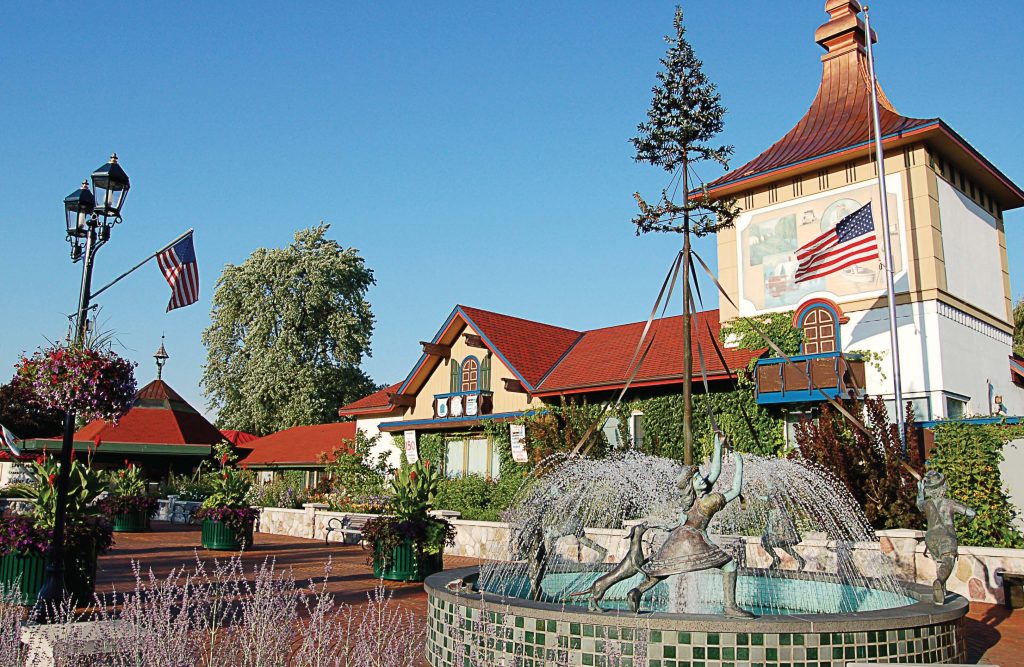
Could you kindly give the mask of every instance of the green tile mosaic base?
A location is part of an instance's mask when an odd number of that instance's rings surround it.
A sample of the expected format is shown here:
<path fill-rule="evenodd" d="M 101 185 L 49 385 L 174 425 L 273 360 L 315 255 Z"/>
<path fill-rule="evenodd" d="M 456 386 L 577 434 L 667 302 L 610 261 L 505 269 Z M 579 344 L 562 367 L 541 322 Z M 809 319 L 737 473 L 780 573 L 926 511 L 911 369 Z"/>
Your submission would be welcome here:
<path fill-rule="evenodd" d="M 428 586 L 428 622 L 427 657 L 432 667 L 474 667 L 490 665 L 532 667 L 844 667 L 848 661 L 869 661 L 954 663 L 966 660 L 962 619 L 900 629 L 847 632 L 713 632 L 658 629 L 658 624 L 680 626 L 675 619 L 622 615 L 603 618 L 597 615 L 537 611 L 528 607 L 499 604 L 474 597 L 439 595 Z M 693 624 L 708 628 L 707 620 Z M 601 623 L 587 623 L 582 620 L 605 620 Z"/>

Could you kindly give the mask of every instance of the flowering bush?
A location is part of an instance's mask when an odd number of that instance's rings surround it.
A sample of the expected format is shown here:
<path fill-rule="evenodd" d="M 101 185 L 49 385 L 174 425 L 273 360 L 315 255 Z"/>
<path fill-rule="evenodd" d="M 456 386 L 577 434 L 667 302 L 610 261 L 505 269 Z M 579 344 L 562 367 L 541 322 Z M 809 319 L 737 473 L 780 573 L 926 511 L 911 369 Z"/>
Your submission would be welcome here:
<path fill-rule="evenodd" d="M 238 533 L 245 533 L 253 524 L 259 513 L 257 509 L 246 507 L 209 507 L 203 506 L 192 516 L 198 520 L 209 520 L 223 523 Z"/>
<path fill-rule="evenodd" d="M 111 472 L 109 478 L 111 494 L 115 496 L 141 496 L 145 494 L 145 481 L 142 476 L 141 469 L 137 467 L 132 463 L 125 459 L 125 468 L 115 472 Z"/>
<path fill-rule="evenodd" d="M 348 512 L 372 514 L 384 514 L 392 511 L 393 497 L 385 495 L 373 495 L 347 496 L 337 495 L 327 499 L 327 503 L 332 511 Z"/>
<path fill-rule="evenodd" d="M 87 347 L 53 345 L 39 350 L 29 357 L 22 357 L 16 368 L 16 376 L 23 385 L 31 390 L 35 401 L 45 408 L 72 411 L 87 420 L 102 419 L 115 423 L 132 408 L 136 391 L 135 364 L 122 358 L 109 349 L 91 349 Z"/>
<path fill-rule="evenodd" d="M 368 558 L 369 565 L 377 558 L 382 559 L 385 567 L 389 567 L 392 550 L 408 538 L 419 555 L 440 553 L 445 545 L 454 545 L 456 532 L 454 526 L 444 519 L 433 517 L 429 514 L 441 478 L 436 469 L 431 468 L 429 460 L 421 460 L 416 463 L 397 470 L 391 484 L 394 496 L 391 502 L 395 515 L 377 517 L 367 522 L 362 531 L 365 541 L 373 546 L 373 551 Z"/>
<path fill-rule="evenodd" d="M 294 509 L 300 509 L 304 503 L 313 502 L 311 494 L 306 488 L 302 471 L 285 471 L 284 475 L 264 484 L 254 484 L 249 495 L 249 503 L 263 507 L 276 507 Z"/>
<path fill-rule="evenodd" d="M 148 517 L 153 517 L 156 513 L 158 506 L 157 499 L 149 496 L 123 496 L 111 495 L 99 501 L 98 506 L 101 512 L 110 517 L 144 511 Z"/>
<path fill-rule="evenodd" d="M 32 554 L 45 554 L 53 538 L 53 529 L 49 527 L 40 527 L 30 516 L 5 517 L 0 524 L 0 557 L 11 553 Z M 65 528 L 65 551 L 71 553 L 94 545 L 98 556 L 107 553 L 113 544 L 113 532 L 110 523 L 99 517 L 92 517 L 79 523 L 68 523 Z"/>

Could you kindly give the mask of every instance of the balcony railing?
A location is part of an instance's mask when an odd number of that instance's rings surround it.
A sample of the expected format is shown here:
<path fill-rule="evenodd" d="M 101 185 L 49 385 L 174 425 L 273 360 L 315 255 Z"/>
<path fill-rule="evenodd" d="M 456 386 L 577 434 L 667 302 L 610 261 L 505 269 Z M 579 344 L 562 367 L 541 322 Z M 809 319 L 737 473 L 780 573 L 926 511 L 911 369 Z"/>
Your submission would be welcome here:
<path fill-rule="evenodd" d="M 434 395 L 434 419 L 461 419 L 470 418 L 491 413 L 493 409 L 493 392 L 486 390 L 475 390 L 471 391 L 452 392 Z"/>
<path fill-rule="evenodd" d="M 780 357 L 758 360 L 755 370 L 757 404 L 761 405 L 815 402 L 823 401 L 822 392 L 832 398 L 846 399 L 852 395 L 859 396 L 863 394 L 865 379 L 864 360 L 858 355 L 845 355 L 837 353 L 828 353 L 790 356 L 793 366 Z"/>

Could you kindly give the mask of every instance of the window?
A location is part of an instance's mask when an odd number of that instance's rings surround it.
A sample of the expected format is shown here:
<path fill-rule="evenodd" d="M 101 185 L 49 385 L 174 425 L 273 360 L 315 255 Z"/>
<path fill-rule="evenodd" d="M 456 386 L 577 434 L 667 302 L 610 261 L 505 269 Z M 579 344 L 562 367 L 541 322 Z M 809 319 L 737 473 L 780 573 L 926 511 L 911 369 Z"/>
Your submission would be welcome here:
<path fill-rule="evenodd" d="M 962 419 L 967 413 L 967 409 L 968 401 L 961 398 L 952 396 L 947 394 L 945 397 L 945 402 L 946 418 L 951 419 Z"/>
<path fill-rule="evenodd" d="M 830 309 L 820 306 L 811 308 L 804 313 L 801 319 L 801 326 L 804 338 L 802 348 L 803 354 L 833 353 L 837 351 L 837 333 L 835 316 Z"/>
<path fill-rule="evenodd" d="M 632 412 L 630 419 L 630 435 L 632 439 L 634 448 L 641 449 L 644 443 L 643 413 L 639 412 Z"/>
<path fill-rule="evenodd" d="M 473 475 L 495 478 L 500 476 L 500 449 L 486 437 L 462 436 L 446 439 L 446 456 L 445 467 L 446 475 L 451 478 Z"/>
<path fill-rule="evenodd" d="M 463 392 L 474 391 L 478 389 L 479 372 L 478 363 L 474 357 L 468 357 L 462 362 L 461 379 L 461 388 L 458 390 Z"/>
<path fill-rule="evenodd" d="M 619 448 L 623 446 L 619 433 L 620 421 L 615 417 L 608 417 L 601 428 L 601 429 L 610 448 Z"/>

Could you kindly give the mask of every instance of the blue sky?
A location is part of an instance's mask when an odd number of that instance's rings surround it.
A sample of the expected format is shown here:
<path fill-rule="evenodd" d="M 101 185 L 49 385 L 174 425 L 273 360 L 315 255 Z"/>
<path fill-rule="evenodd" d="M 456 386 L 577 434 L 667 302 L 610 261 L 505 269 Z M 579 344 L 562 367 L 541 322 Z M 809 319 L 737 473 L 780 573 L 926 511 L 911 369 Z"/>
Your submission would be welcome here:
<path fill-rule="evenodd" d="M 199 409 L 206 407 L 198 384 L 205 353 L 200 341 L 216 279 L 225 263 L 241 263 L 257 246 L 285 246 L 295 230 L 327 220 L 333 239 L 360 250 L 379 281 L 369 294 L 378 322 L 366 370 L 379 383 L 401 380 L 418 357 L 417 341 L 429 338 L 457 302 L 580 329 L 644 319 L 679 239 L 632 234 L 633 191 L 653 196 L 666 183 L 662 171 L 633 163 L 629 140 L 644 115 L 673 13 L 673 2 L 453 3 L 251 3 L 120 3 L 115 6 L 28 3 L 5 15 L 5 38 L 1 41 L 0 154 L 4 173 L 0 278 L 4 327 L 0 328 L 0 381 L 6 381 L 20 353 L 63 335 L 77 298 L 81 265 L 71 265 L 63 235 L 62 198 L 115 150 L 133 181 L 121 225 L 98 255 L 94 285 L 101 285 L 189 227 L 193 227 L 203 289 L 200 303 L 165 315 L 169 291 L 153 263 L 101 296 L 101 326 L 117 333 L 126 355 L 140 362 L 140 385 L 155 377 L 151 356 L 166 333 L 166 379 Z M 1015 181 L 1024 183 L 1022 49 L 1017 31 L 1024 18 L 1022 3 L 899 2 L 878 0 L 872 10 L 878 77 L 898 110 L 914 117 L 940 116 Z M 684 2 L 689 36 L 729 109 L 722 141 L 736 145 L 736 167 L 782 136 L 807 109 L 820 78 L 820 50 L 812 33 L 826 18 L 823 0 L 778 3 Z M 1005 215 L 1014 295 L 1024 294 L 1023 213 L 1013 210 Z M 697 249 L 713 260 L 713 241 L 702 241 Z"/>

